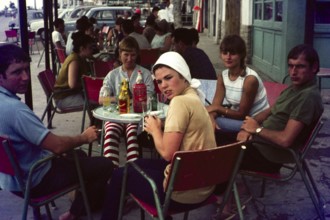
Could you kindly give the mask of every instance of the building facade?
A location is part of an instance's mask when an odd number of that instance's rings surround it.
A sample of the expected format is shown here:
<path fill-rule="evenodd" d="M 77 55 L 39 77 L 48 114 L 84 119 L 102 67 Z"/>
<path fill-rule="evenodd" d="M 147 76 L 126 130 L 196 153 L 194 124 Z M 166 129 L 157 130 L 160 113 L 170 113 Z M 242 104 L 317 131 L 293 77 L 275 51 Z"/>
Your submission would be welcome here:
<path fill-rule="evenodd" d="M 281 82 L 287 74 L 287 63 L 286 58 L 288 53 L 291 48 L 298 44 L 305 43 L 312 44 L 319 54 L 321 67 L 326 67 L 330 68 L 330 57 L 327 53 L 330 49 L 330 0 L 201 0 L 201 30 L 204 32 L 218 44 L 226 34 L 240 34 L 247 44 L 248 48 L 248 55 L 247 62 L 253 65 L 262 71 L 275 81 Z"/>

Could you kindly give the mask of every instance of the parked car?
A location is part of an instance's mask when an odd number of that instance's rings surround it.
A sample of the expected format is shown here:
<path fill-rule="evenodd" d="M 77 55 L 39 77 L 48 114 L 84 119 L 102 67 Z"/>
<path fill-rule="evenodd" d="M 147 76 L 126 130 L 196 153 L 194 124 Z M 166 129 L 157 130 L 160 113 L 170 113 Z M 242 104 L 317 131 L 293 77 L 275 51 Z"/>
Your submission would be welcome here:
<path fill-rule="evenodd" d="M 64 9 L 60 14 L 59 12 L 58 18 L 60 18 L 64 20 L 66 25 L 66 27 L 65 31 L 67 32 L 75 29 L 75 25 L 76 20 L 80 18 L 81 16 L 85 15 L 87 11 L 96 6 L 79 6 L 74 8 L 70 8 Z M 31 31 L 35 31 L 36 33 L 40 35 L 43 32 L 44 28 L 44 20 L 40 21 L 31 22 L 30 27 Z M 71 24 L 74 24 L 74 26 L 71 27 Z"/>
<path fill-rule="evenodd" d="M 40 10 L 27 10 L 27 22 L 29 27 L 31 23 L 31 22 L 41 20 L 43 20 L 43 12 Z M 19 18 L 17 15 L 16 18 L 10 21 L 9 20 L 8 27 L 11 28 L 18 28 L 19 26 Z"/>
<path fill-rule="evenodd" d="M 98 28 L 102 28 L 105 24 L 107 26 L 114 27 L 115 26 L 115 22 L 118 17 L 126 17 L 130 18 L 134 13 L 134 11 L 132 7 L 124 6 L 109 6 L 105 7 L 98 7 L 90 9 L 86 14 L 87 17 L 90 18 L 92 17 L 96 19 Z M 141 20 L 141 25 L 144 25 L 145 21 L 146 20 Z"/>

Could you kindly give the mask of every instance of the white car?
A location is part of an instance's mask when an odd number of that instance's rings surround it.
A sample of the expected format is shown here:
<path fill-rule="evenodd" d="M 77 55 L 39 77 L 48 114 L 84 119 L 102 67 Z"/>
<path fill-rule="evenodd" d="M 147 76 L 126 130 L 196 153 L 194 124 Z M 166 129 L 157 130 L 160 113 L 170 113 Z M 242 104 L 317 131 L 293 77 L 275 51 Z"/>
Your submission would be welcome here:
<path fill-rule="evenodd" d="M 41 35 L 44 29 L 44 21 L 43 19 L 41 20 L 31 22 L 30 26 L 30 30 L 35 32 L 40 35 L 40 33 Z M 70 18 L 70 15 L 74 9 L 75 8 L 70 8 L 63 10 L 60 14 L 59 12 L 58 18 L 66 19 Z"/>
<path fill-rule="evenodd" d="M 43 19 L 43 12 L 40 10 L 27 10 L 27 19 L 28 27 L 34 21 L 42 21 Z M 8 27 L 11 28 L 19 28 L 19 18 L 17 15 L 16 18 L 13 20 L 9 21 Z"/>

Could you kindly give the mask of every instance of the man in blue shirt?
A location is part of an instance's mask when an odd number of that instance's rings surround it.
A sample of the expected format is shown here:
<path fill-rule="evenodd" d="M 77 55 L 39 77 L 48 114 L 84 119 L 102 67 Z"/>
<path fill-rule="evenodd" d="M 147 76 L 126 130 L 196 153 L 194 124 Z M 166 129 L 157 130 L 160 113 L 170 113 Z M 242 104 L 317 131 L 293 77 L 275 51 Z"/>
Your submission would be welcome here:
<path fill-rule="evenodd" d="M 97 139 L 97 130 L 95 126 L 88 127 L 82 134 L 74 136 L 59 136 L 52 133 L 44 126 L 42 122 L 20 99 L 16 94 L 24 94 L 27 90 L 30 79 L 30 57 L 18 46 L 11 44 L 0 45 L 0 98 L 1 102 L 0 115 L 0 135 L 9 137 L 13 144 L 15 153 L 23 173 L 23 178 L 27 177 L 29 168 L 37 161 L 51 154 L 58 154 L 59 157 L 48 163 L 43 165 L 35 174 L 32 181 L 32 189 L 31 196 L 39 196 L 53 192 L 64 187 L 79 182 L 74 161 L 70 155 L 60 156 L 66 152 L 84 144 L 90 143 Z M 86 182 L 86 190 L 91 204 L 102 202 L 106 184 L 112 173 L 113 167 L 112 161 L 102 157 L 87 157 L 83 151 L 78 151 L 82 172 Z M 84 214 L 84 205 L 81 194 L 78 192 L 69 211 L 63 214 L 60 219 L 72 219 Z M 20 189 L 17 181 L 14 177 L 0 173 L 0 188 L 20 194 Z"/>

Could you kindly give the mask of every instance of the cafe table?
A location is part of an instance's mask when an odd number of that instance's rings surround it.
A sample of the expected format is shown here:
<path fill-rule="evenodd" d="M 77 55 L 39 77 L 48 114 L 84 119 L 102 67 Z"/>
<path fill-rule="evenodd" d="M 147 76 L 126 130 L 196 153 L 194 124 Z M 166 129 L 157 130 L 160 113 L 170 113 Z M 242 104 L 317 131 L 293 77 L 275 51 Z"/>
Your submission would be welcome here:
<path fill-rule="evenodd" d="M 104 127 L 104 122 L 107 121 L 118 123 L 122 123 L 126 124 L 133 123 L 137 124 L 141 123 L 141 127 L 140 125 L 139 128 L 143 127 L 142 119 L 143 117 L 143 113 L 134 113 L 120 114 L 116 109 L 115 111 L 107 109 L 104 109 L 102 105 L 92 111 L 93 116 L 98 119 L 103 121 L 103 123 L 102 127 Z M 152 111 L 147 114 L 149 115 L 153 115 L 158 117 L 161 119 L 165 119 L 165 116 L 164 111 Z M 101 132 L 101 145 L 103 145 L 104 137 L 104 129 L 102 129 Z M 164 104 L 164 110 L 166 111 L 168 106 Z M 103 153 L 103 149 L 102 147 L 101 154 L 102 155 Z M 138 133 L 140 131 L 141 133 L 141 129 L 138 129 Z"/>

